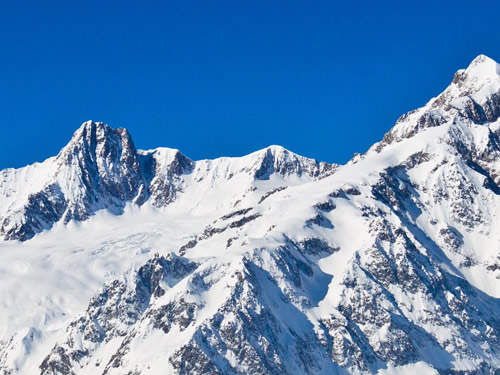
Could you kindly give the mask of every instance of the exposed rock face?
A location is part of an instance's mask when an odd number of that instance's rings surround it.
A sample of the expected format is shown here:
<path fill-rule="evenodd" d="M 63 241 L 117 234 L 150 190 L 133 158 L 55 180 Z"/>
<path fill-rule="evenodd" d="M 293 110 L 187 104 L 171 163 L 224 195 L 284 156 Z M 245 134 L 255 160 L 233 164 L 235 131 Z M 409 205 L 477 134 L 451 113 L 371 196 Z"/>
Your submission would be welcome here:
<path fill-rule="evenodd" d="M 104 209 L 116 214 L 121 214 L 128 203 L 141 205 L 147 202 L 156 207 L 163 207 L 171 203 L 191 184 L 196 183 L 211 174 L 211 178 L 224 181 L 236 174 L 249 175 L 248 185 L 252 180 L 269 179 L 270 175 L 293 176 L 307 179 L 323 177 L 334 172 L 337 166 L 298 156 L 279 146 L 273 146 L 241 159 L 242 167 L 232 170 L 228 169 L 223 175 L 216 175 L 223 166 L 217 160 L 196 162 L 192 161 L 177 150 L 163 148 L 147 151 L 137 151 L 127 130 L 121 128 L 115 130 L 105 124 L 88 121 L 76 131 L 68 145 L 54 158 L 45 161 L 39 170 L 48 170 L 48 174 L 26 173 L 24 182 L 20 181 L 19 174 L 23 174 L 22 170 L 3 170 L 3 180 L 0 184 L 0 189 L 9 193 L 0 216 L 0 233 L 5 239 L 25 241 L 43 230 L 51 228 L 53 224 L 61 220 L 67 223 L 72 220 L 79 221 L 86 220 L 100 210 Z M 30 186 L 37 179 L 40 186 L 26 191 L 15 191 L 20 182 Z"/>
<path fill-rule="evenodd" d="M 280 146 L 272 146 L 262 151 L 255 164 L 251 169 L 257 179 L 267 179 L 273 174 L 278 174 L 283 176 L 288 175 L 295 175 L 299 176 L 306 175 L 312 177 L 318 177 L 327 175 L 335 170 L 336 166 L 322 162 L 313 161 L 294 154 Z"/>
<path fill-rule="evenodd" d="M 163 207 L 174 201 L 177 195 L 183 191 L 184 182 L 182 176 L 191 173 L 195 163 L 175 149 L 175 151 L 164 149 L 158 149 L 151 152 L 143 152 L 141 156 L 145 178 L 148 183 L 149 200 L 155 207 Z"/>
<path fill-rule="evenodd" d="M 51 223 L 60 219 L 66 211 L 68 207 L 68 203 L 65 199 L 60 187 L 56 184 L 51 184 L 38 193 L 33 194 L 29 194 L 26 206 L 12 215 L 3 218 L 0 230 L 6 240 L 12 240 L 17 239 L 23 241 L 32 237 L 38 232 L 51 226 Z"/>
<path fill-rule="evenodd" d="M 40 366 L 42 374 L 74 374 L 76 369 L 84 366 L 100 347 L 116 338 L 120 339 L 127 335 L 129 331 L 143 316 L 155 299 L 159 298 L 165 294 L 167 290 L 173 287 L 181 280 L 194 271 L 198 265 L 178 256 L 172 254 L 166 257 L 156 256 L 137 270 L 132 271 L 124 277 L 108 283 L 97 295 L 93 297 L 86 312 L 79 318 L 71 323 L 67 330 L 69 336 L 65 342 L 56 346 Z M 115 355 L 109 359 L 112 366 L 118 360 Z M 171 315 L 169 318 L 175 321 L 182 317 Z"/>
<path fill-rule="evenodd" d="M 98 372 L 104 374 L 120 374 L 130 366 L 138 373 L 148 370 L 134 363 L 134 353 L 146 337 L 144 333 L 151 330 L 161 335 L 158 342 L 164 342 L 189 332 L 190 339 L 166 352 L 163 360 L 168 360 L 170 371 L 181 374 L 201 373 L 250 373 L 273 374 L 309 373 L 324 368 L 334 371 L 338 367 L 329 361 L 321 343 L 312 330 L 312 325 L 300 311 L 301 306 L 311 303 L 300 289 L 303 278 L 312 279 L 315 272 L 321 274 L 320 270 L 309 262 L 295 249 L 283 247 L 270 254 L 258 249 L 230 263 L 196 265 L 183 258 L 172 256 L 168 259 L 157 257 L 124 279 L 111 282 L 91 300 L 87 312 L 68 326 L 68 339 L 62 344 L 56 345 L 41 365 L 42 374 L 77 374 L 82 367 L 100 365 Z M 204 302 L 196 297 L 205 294 L 211 294 L 217 289 L 219 294 Z M 282 279 L 290 287 L 282 291 L 273 278 Z M 113 351 L 101 350 L 108 344 L 118 348 Z M 280 313 L 290 314 L 290 319 L 285 319 Z M 271 264 L 263 260 L 271 255 Z M 182 281 L 183 288 L 175 287 Z M 166 283 L 170 288 L 161 287 Z"/>
<path fill-rule="evenodd" d="M 60 186 L 65 182 L 72 192 L 78 191 L 68 203 L 68 209 L 65 213 L 64 219 L 67 223 L 70 219 L 83 220 L 89 217 L 96 209 L 105 208 L 119 212 L 126 202 L 135 198 L 144 188 L 144 184 L 137 152 L 128 132 L 124 129 L 113 130 L 103 123 L 86 123 L 76 132 L 71 141 L 60 153 L 57 157 L 57 162 L 60 166 L 59 174 L 70 178 L 59 182 Z"/>
<path fill-rule="evenodd" d="M 468 68 L 457 72 L 449 87 L 442 93 L 428 102 L 425 106 L 401 116 L 397 121 L 395 125 L 384 137 L 382 141 L 374 145 L 371 149 L 378 152 L 388 145 L 411 137 L 425 129 L 442 125 L 451 121 L 460 123 L 482 125 L 495 122 L 500 118 L 500 83 L 499 79 L 500 73 L 497 63 L 483 54 L 472 61 Z"/>
<path fill-rule="evenodd" d="M 44 176 L 48 181 L 40 191 L 29 193 L 27 197 L 23 196 L 16 197 L 18 201 L 28 200 L 15 212 L 5 211 L 0 231 L 6 239 L 26 240 L 41 230 L 50 228 L 52 224 L 62 219 L 66 223 L 72 220 L 80 221 L 85 220 L 100 209 L 107 209 L 117 214 L 121 212 L 127 202 L 134 199 L 144 201 L 147 189 L 143 179 L 137 153 L 129 134 L 125 129 L 113 130 L 103 123 L 86 122 L 79 128 L 67 146 L 63 148 L 56 158 L 47 162 L 52 170 L 50 176 Z"/>

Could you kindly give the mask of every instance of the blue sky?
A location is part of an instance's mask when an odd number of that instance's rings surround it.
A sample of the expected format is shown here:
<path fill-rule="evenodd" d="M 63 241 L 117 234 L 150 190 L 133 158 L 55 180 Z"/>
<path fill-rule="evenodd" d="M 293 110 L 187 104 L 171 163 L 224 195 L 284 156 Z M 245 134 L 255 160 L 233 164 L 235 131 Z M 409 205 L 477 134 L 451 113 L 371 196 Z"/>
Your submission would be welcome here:
<path fill-rule="evenodd" d="M 479 0 L 473 2 L 443 1 L 152 1 L 147 1 L 0 2 L 0 168 L 19 167 L 56 154 L 82 122 L 90 119 L 129 129 L 138 148 L 146 149 L 161 146 L 177 148 L 193 159 L 243 155 L 272 144 L 279 144 L 300 154 L 329 162 L 346 162 L 354 152 L 363 152 L 389 130 L 400 115 L 423 104 L 447 86 L 457 69 L 464 67 L 481 52 L 500 62 L 499 2 Z"/>

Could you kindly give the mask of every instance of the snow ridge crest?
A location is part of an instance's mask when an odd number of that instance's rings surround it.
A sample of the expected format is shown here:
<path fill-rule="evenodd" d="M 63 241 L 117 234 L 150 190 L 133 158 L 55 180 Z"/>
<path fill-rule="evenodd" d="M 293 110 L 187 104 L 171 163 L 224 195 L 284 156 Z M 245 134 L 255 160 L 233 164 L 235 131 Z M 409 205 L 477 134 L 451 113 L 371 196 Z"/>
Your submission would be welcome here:
<path fill-rule="evenodd" d="M 391 130 L 384 136 L 382 141 L 372 146 L 369 152 L 379 152 L 387 146 L 395 142 L 399 142 L 405 139 L 410 138 L 426 129 L 439 126 L 448 123 L 458 123 L 472 125 L 481 125 L 494 122 L 500 117 L 500 64 L 485 55 L 478 55 L 469 65 L 466 69 L 458 70 L 449 86 L 440 94 L 436 97 L 431 99 L 426 105 L 401 116 Z"/>
<path fill-rule="evenodd" d="M 114 129 L 101 122 L 87 121 L 82 124 L 68 143 L 55 158 L 51 158 L 37 166 L 1 171 L 5 177 L 0 189 L 0 234 L 6 240 L 27 240 L 61 220 L 65 223 L 86 220 L 100 210 L 107 210 L 116 215 L 122 214 L 127 204 L 131 203 L 141 206 L 147 202 L 158 208 L 172 204 L 190 186 L 210 176 L 221 183 L 235 175 L 246 175 L 246 188 L 250 187 L 253 180 L 269 180 L 274 174 L 283 178 L 297 177 L 297 181 L 315 179 L 334 171 L 335 166 L 297 155 L 279 146 L 272 146 L 242 158 L 224 158 L 194 162 L 177 150 L 164 148 L 146 151 L 137 150 L 128 131 L 123 128 Z M 29 188 L 20 190 L 20 183 Z M 9 193 L 2 196 L 2 190 Z"/>

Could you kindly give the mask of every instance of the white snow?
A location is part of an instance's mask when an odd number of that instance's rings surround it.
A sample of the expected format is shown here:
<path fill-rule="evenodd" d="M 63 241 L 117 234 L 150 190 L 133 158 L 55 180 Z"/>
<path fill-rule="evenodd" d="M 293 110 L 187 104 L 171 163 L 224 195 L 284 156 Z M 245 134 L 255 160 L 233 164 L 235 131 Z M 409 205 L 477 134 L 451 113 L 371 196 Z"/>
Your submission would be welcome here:
<path fill-rule="evenodd" d="M 67 325 L 85 311 L 91 297 L 106 281 L 142 264 L 156 254 L 178 253 L 180 247 L 201 234 L 208 226 L 222 228 L 240 217 L 224 221 L 221 217 L 243 208 L 252 208 L 248 215 L 261 215 L 242 227 L 235 226 L 201 241 L 184 256 L 201 264 L 199 271 L 205 270 L 213 276 L 213 286 L 204 293 L 195 293 L 196 287 L 183 279 L 154 303 L 161 304 L 180 295 L 204 305 L 195 324 L 180 332 L 175 326 L 168 336 L 142 322 L 140 338 L 134 341 L 134 352 L 127 358 L 131 363 L 140 365 L 146 375 L 165 372 L 166 357 L 189 339 L 199 325 L 213 315 L 230 294 L 237 280 L 235 274 L 243 269 L 242 258 L 250 255 L 272 276 L 280 290 L 289 292 L 291 302 L 286 308 L 276 302 L 282 320 L 299 332 L 304 321 L 294 321 L 301 312 L 309 324 L 317 327 L 321 319 L 338 314 L 335 308 L 353 292 L 341 282 L 350 277 L 368 285 L 373 284 L 360 269 L 369 259 L 366 252 L 375 241 L 368 222 L 363 215 L 363 208 L 381 209 L 390 225 L 399 228 L 405 219 L 415 226 L 414 237 L 423 232 L 428 237 L 416 251 L 426 257 L 440 260 L 442 269 L 468 282 L 480 292 L 500 299 L 500 280 L 498 273 L 486 271 L 486 265 L 498 259 L 500 236 L 494 229 L 500 226 L 500 197 L 483 187 L 484 176 L 466 166 L 453 151 L 449 141 L 457 138 L 481 151 L 488 147 L 489 131 L 498 129 L 500 122 L 480 126 L 451 121 L 440 126 L 424 129 L 412 136 L 385 146 L 381 152 L 370 151 L 367 155 L 339 168 L 334 174 L 320 180 L 295 173 L 287 175 L 271 174 L 268 179 L 255 180 L 253 175 L 269 152 L 275 156 L 275 163 L 298 163 L 303 169 L 308 167 L 307 160 L 278 146 L 273 146 L 240 158 L 222 158 L 194 162 L 192 172 L 183 176 L 182 191 L 171 204 L 163 208 L 156 208 L 147 203 L 140 207 L 130 203 L 120 217 L 101 210 L 87 221 L 65 225 L 60 222 L 26 242 L 0 241 L 0 362 L 14 369 L 16 374 L 33 374 L 52 347 L 63 339 Z M 79 181 L 70 167 L 57 165 L 55 157 L 44 162 L 16 170 L 0 171 L 0 217 L 22 209 L 29 194 L 39 191 L 56 178 L 65 193 L 74 193 Z M 316 257 L 316 274 L 303 280 L 302 290 L 297 293 L 273 257 L 285 237 L 298 243 L 309 238 L 320 238 L 340 251 Z M 409 183 L 401 189 L 414 187 L 419 191 L 405 218 L 399 217 L 373 196 L 372 188 L 390 167 L 397 167 L 417 153 L 429 154 L 429 160 L 406 171 Z M 399 308 L 411 322 L 424 329 L 442 344 L 453 339 L 458 332 L 453 324 L 441 326 L 424 320 L 436 305 L 421 292 L 409 293 L 395 286 L 391 291 Z M 480 56 L 463 72 L 468 77 L 466 83 L 475 91 L 474 98 L 479 103 L 488 95 L 500 89 L 499 65 L 487 57 Z M 389 364 L 377 374 L 433 374 L 442 360 L 432 353 L 433 346 L 418 348 L 428 360 L 397 367 Z M 138 152 L 142 156 L 153 155 L 157 163 L 158 179 L 174 159 L 179 150 L 164 148 Z M 120 343 L 116 340 L 97 348 L 88 365 L 77 374 L 92 374 L 98 363 L 115 352 Z M 481 218 L 471 230 L 454 216 L 454 200 L 460 201 Z M 333 200 L 336 209 L 321 213 L 329 225 L 308 225 L 307 221 L 317 214 L 316 204 Z M 458 252 L 448 246 L 441 232 L 451 227 L 460 231 L 462 244 Z M 395 132 L 405 132 L 412 120 L 432 107 L 435 99 L 413 114 Z M 447 90 L 458 108 L 464 99 L 457 96 L 462 90 L 453 83 Z M 456 369 L 472 369 L 478 364 L 473 361 L 455 359 Z M 357 188 L 361 194 L 331 198 L 332 192 Z M 461 195 L 465 186 L 480 192 L 471 202 Z M 391 339 L 386 325 L 374 334 L 380 342 Z M 281 298 L 267 289 L 262 297 L 271 301 Z M 391 251 L 405 253 L 404 246 L 396 242 Z M 447 199 L 436 200 L 436 193 L 447 191 Z M 228 352 L 228 361 L 235 366 L 238 359 Z M 494 160 L 490 166 L 500 171 L 500 161 Z M 471 257 L 475 263 L 468 267 L 464 261 Z M 234 317 L 224 316 L 224 324 L 229 324 Z M 2 347 L 8 348 L 6 358 L 2 358 Z M 497 354 L 490 358 L 494 364 L 500 360 Z M 389 311 L 394 308 L 388 301 L 384 306 Z M 443 250 L 439 253 L 432 243 Z"/>

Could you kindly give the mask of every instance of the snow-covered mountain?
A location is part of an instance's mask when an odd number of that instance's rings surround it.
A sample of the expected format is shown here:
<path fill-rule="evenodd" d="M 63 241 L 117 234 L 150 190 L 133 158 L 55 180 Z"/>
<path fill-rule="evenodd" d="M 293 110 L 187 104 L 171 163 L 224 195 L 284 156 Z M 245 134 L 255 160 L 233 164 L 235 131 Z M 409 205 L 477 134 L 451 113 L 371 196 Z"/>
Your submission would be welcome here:
<path fill-rule="evenodd" d="M 285 178 L 294 177 L 286 184 L 294 184 L 328 175 L 335 170 L 336 166 L 301 157 L 278 146 L 273 146 L 242 158 L 224 158 L 194 162 L 176 150 L 166 148 L 144 151 L 137 151 L 127 130 L 121 128 L 115 130 L 104 124 L 88 121 L 76 131 L 68 145 L 63 148 L 57 156 L 41 163 L 18 169 L 7 169 L 2 171 L 0 190 L 0 234 L 7 240 L 15 239 L 24 241 L 61 220 L 66 223 L 72 220 L 83 222 L 98 211 L 104 209 L 120 215 L 129 202 L 140 205 L 148 201 L 156 207 L 163 207 L 172 202 L 187 189 L 195 186 L 199 195 L 202 186 L 204 197 L 212 191 L 226 189 L 220 187 L 232 178 L 249 187 L 252 180 L 266 180 L 275 175 Z M 208 182 L 200 183 L 205 178 Z"/>
<path fill-rule="evenodd" d="M 136 150 L 127 131 L 92 122 L 84 123 L 59 155 L 44 162 L 16 170 L 3 170 L 0 186 L 1 232 L 5 239 L 0 244 L 0 369 L 6 374 L 349 374 L 435 374 L 495 374 L 500 372 L 500 234 L 495 229 L 500 225 L 500 66 L 486 56 L 478 56 L 466 70 L 458 71 L 449 87 L 423 107 L 402 116 L 381 142 L 343 166 L 319 163 L 274 146 L 240 158 L 193 161 L 173 149 Z"/>

